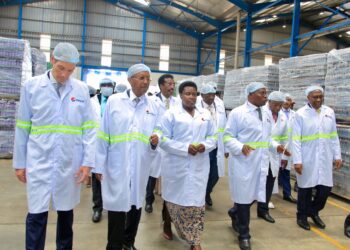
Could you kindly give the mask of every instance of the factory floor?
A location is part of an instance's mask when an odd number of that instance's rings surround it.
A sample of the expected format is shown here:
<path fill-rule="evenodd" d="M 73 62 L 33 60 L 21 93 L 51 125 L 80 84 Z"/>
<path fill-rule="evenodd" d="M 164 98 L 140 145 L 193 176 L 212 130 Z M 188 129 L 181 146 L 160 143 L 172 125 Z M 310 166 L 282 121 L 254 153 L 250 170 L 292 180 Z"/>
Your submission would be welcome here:
<path fill-rule="evenodd" d="M 323 250 L 350 249 L 350 239 L 344 236 L 343 227 L 345 218 L 350 212 L 350 204 L 331 196 L 325 208 L 320 214 L 327 226 L 325 230 L 321 230 L 314 227 L 309 231 L 303 230 L 297 226 L 295 217 L 296 205 L 284 201 L 280 195 L 273 195 L 272 200 L 276 208 L 270 210 L 270 214 L 276 219 L 275 225 L 268 223 L 256 217 L 256 205 L 251 206 L 251 221 L 250 225 L 252 237 L 251 241 L 252 249 L 263 250 L 290 250 L 294 249 L 303 250 Z M 25 237 L 26 198 L 25 185 L 18 182 L 13 172 L 11 160 L 0 160 L 0 250 L 19 250 L 24 249 Z M 206 210 L 204 233 L 202 237 L 202 246 L 203 250 L 233 249 L 239 249 L 238 245 L 237 236 L 231 227 L 231 221 L 226 212 L 232 206 L 228 190 L 228 179 L 225 177 L 220 179 L 212 195 L 214 205 Z M 91 220 L 91 189 L 84 186 L 82 190 L 81 203 L 75 210 L 74 229 L 74 250 L 100 250 L 105 249 L 107 233 L 107 213 L 103 213 L 102 222 L 94 224 Z M 170 242 L 161 237 L 161 216 L 162 200 L 157 195 L 153 214 L 148 214 L 143 211 L 135 246 L 141 250 L 186 250 L 190 248 L 177 236 L 173 227 L 175 238 Z M 55 250 L 56 212 L 50 212 L 47 230 L 46 250 Z"/>

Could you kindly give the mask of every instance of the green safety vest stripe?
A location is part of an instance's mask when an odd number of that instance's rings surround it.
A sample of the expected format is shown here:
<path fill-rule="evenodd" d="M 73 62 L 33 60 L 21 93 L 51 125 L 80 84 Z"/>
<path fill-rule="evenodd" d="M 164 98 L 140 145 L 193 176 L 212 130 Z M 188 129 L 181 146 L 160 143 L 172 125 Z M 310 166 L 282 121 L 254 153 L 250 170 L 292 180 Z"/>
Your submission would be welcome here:
<path fill-rule="evenodd" d="M 143 134 L 136 132 L 129 134 L 124 134 L 113 136 L 111 136 L 101 131 L 99 131 L 97 135 L 97 137 L 106 141 L 111 144 L 126 142 L 132 141 L 134 140 L 138 140 L 146 144 L 149 144 L 149 137 Z"/>
<path fill-rule="evenodd" d="M 153 133 L 157 133 L 161 135 L 163 134 L 163 131 L 159 129 L 155 129 L 154 128 Z"/>
<path fill-rule="evenodd" d="M 31 128 L 31 124 L 33 123 L 21 120 L 16 120 L 16 127 L 21 128 L 26 130 L 30 130 Z"/>
<path fill-rule="evenodd" d="M 288 140 L 288 135 L 282 135 L 280 136 L 272 136 L 272 139 L 276 141 L 283 141 Z"/>
<path fill-rule="evenodd" d="M 336 131 L 335 132 L 327 133 L 322 133 L 310 135 L 297 136 L 293 136 L 293 140 L 298 141 L 304 142 L 316 140 L 321 139 L 332 139 L 337 137 L 338 135 Z"/>
<path fill-rule="evenodd" d="M 248 145 L 253 148 L 255 149 L 258 148 L 269 148 L 270 144 L 269 142 L 246 142 L 242 144 Z M 229 141 L 233 139 L 233 137 L 232 136 L 226 135 L 223 139 L 224 143 Z"/>
<path fill-rule="evenodd" d="M 223 133 L 225 130 L 225 128 L 218 128 L 217 132 L 219 133 Z"/>

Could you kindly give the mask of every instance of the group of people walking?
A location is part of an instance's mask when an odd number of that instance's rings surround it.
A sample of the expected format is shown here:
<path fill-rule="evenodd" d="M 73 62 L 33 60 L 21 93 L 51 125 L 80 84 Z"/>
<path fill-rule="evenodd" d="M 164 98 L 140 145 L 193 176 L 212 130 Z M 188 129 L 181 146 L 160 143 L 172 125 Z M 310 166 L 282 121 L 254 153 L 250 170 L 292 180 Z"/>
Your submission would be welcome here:
<path fill-rule="evenodd" d="M 56 249 L 73 249 L 73 209 L 79 203 L 80 185 L 89 178 L 90 169 L 93 173 L 93 222 L 99 222 L 103 208 L 108 211 L 107 250 L 136 250 L 135 243 L 143 205 L 146 199 L 145 211 L 149 213 L 153 212 L 154 190 L 158 178 L 163 200 L 163 236 L 170 241 L 173 237 L 171 225 L 175 226 L 178 235 L 188 243 L 191 249 L 201 249 L 201 235 L 204 229 L 205 205 L 213 206 L 211 193 L 219 178 L 225 174 L 224 159 L 228 157 L 229 189 L 234 205 L 229 211 L 233 227 L 238 234 L 240 249 L 251 249 L 249 224 L 251 205 L 257 200 L 257 216 L 271 223 L 276 222 L 269 212 L 268 205 L 279 175 L 285 200 L 296 202 L 291 195 L 290 178 L 290 168 L 295 168 L 298 185 L 297 224 L 305 230 L 311 230 L 307 218 L 310 217 L 318 228 L 326 228 L 318 213 L 324 208 L 332 186 L 332 171 L 341 167 L 341 154 L 334 113 L 332 109 L 323 105 L 323 88 L 311 85 L 306 91 L 307 104 L 296 112 L 291 111 L 291 97 L 278 91 L 269 93 L 263 83 L 253 82 L 246 87 L 246 103 L 232 110 L 227 118 L 222 100 L 216 96 L 215 84 L 207 84 L 198 89 L 194 82 L 186 81 L 179 85 L 179 98 L 173 96 L 175 85 L 173 76 L 167 73 L 159 78 L 160 93 L 152 97 L 146 94 L 150 84 L 151 69 L 144 64 L 135 64 L 128 69 L 127 75 L 131 88 L 122 88 L 114 95 L 115 83 L 104 80 L 100 82 L 101 94 L 97 96 L 97 113 L 86 84 L 70 77 L 80 57 L 77 49 L 69 43 L 59 43 L 54 49 L 51 59 L 53 68 L 43 75 L 35 77 L 26 82 L 22 89 L 16 127 L 16 133 L 13 165 L 18 179 L 27 184 L 28 212 L 26 223 L 26 249 L 44 250 L 48 211 L 50 206 L 58 212 Z M 316 189 L 316 194 L 312 200 L 312 189 Z"/>

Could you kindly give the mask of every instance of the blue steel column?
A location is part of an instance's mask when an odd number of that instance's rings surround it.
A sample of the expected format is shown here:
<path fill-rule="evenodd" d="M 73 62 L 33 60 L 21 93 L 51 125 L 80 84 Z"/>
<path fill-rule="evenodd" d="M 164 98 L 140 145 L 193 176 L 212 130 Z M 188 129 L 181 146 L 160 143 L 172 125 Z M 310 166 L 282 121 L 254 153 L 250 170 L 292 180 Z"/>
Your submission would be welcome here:
<path fill-rule="evenodd" d="M 22 16 L 23 8 L 23 4 L 22 0 L 20 0 L 19 9 L 18 24 L 18 39 L 21 39 L 22 37 Z"/>
<path fill-rule="evenodd" d="M 87 11 L 86 0 L 84 0 L 83 15 L 83 26 L 82 37 L 81 54 L 81 80 L 83 80 L 83 74 L 85 63 L 85 47 L 86 29 L 86 21 Z"/>
<path fill-rule="evenodd" d="M 290 57 L 293 57 L 298 55 L 298 40 L 300 21 L 300 0 L 294 0 L 294 7 L 293 16 L 292 31 L 291 36 Z"/>
<path fill-rule="evenodd" d="M 142 63 L 146 62 L 145 61 L 145 51 L 146 43 L 147 27 L 147 20 L 146 15 L 144 15 L 143 22 L 143 27 L 142 42 Z"/>
<path fill-rule="evenodd" d="M 252 18 L 252 13 L 250 10 L 248 13 L 247 11 L 246 28 L 245 44 L 244 57 L 244 67 L 250 67 L 251 65 L 251 57 L 252 39 L 252 24 L 251 26 Z"/>
<path fill-rule="evenodd" d="M 215 73 L 218 73 L 219 71 L 220 59 L 221 43 L 221 34 L 222 34 L 221 30 L 219 30 L 217 36 L 216 48 L 216 52 L 215 69 Z"/>
<path fill-rule="evenodd" d="M 201 54 L 202 44 L 202 40 L 200 39 L 198 39 L 197 48 L 197 63 L 196 74 L 197 76 L 200 75 L 201 69 L 200 70 L 201 58 Z"/>

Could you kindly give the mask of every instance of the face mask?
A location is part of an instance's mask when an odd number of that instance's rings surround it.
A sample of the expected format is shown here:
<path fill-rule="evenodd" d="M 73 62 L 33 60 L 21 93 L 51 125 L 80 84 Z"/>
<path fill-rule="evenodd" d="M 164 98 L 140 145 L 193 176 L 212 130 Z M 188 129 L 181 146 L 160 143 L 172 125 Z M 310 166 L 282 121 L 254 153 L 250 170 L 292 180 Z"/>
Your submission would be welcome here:
<path fill-rule="evenodd" d="M 109 87 L 101 87 L 101 91 L 100 89 L 102 95 L 108 97 L 113 94 L 113 88 Z"/>

